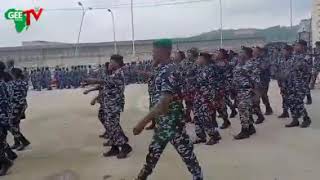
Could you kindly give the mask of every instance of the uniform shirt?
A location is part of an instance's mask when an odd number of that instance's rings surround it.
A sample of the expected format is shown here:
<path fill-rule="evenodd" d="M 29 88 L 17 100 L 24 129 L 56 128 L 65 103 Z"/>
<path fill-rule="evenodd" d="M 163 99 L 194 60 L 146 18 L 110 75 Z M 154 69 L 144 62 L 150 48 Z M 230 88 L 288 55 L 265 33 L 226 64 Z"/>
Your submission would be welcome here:
<path fill-rule="evenodd" d="M 104 82 L 102 93 L 103 102 L 103 106 L 105 110 L 110 113 L 111 112 L 119 112 L 123 111 L 124 105 L 124 100 L 125 80 L 123 70 L 120 68 L 114 72 L 110 75 L 105 77 Z"/>
<path fill-rule="evenodd" d="M 183 81 L 183 91 L 185 94 L 192 93 L 193 93 L 194 89 L 194 85 L 196 72 L 196 66 L 194 62 L 194 60 L 189 59 L 185 59 L 181 62 L 181 66 Z"/>
<path fill-rule="evenodd" d="M 260 71 L 260 79 L 263 87 L 268 86 L 271 79 L 271 66 L 270 59 L 267 57 L 261 57 L 258 59 Z"/>
<path fill-rule="evenodd" d="M 28 88 L 28 84 L 25 81 L 21 80 L 14 80 L 10 82 L 12 90 L 13 90 L 12 102 L 13 108 L 18 108 L 27 105 L 27 100 L 26 100 Z"/>
<path fill-rule="evenodd" d="M 9 84 L 2 80 L 0 80 L 0 126 L 8 126 L 11 118 L 12 112 L 12 108 L 11 104 L 12 100 L 12 92 L 11 88 Z"/>
<path fill-rule="evenodd" d="M 308 83 L 306 80 L 306 75 L 309 75 L 309 67 L 308 60 L 304 54 L 296 54 L 291 58 L 290 65 L 290 71 L 289 75 L 288 80 L 289 89 L 296 90 L 304 91 L 306 87 L 306 83 Z"/>
<path fill-rule="evenodd" d="M 290 72 L 290 66 L 292 55 L 291 55 L 287 57 L 285 57 L 283 56 L 278 58 L 277 63 L 278 71 L 276 75 L 276 79 L 282 81 L 286 81 Z"/>
<path fill-rule="evenodd" d="M 152 94 L 152 103 L 153 105 L 157 104 L 162 96 L 162 95 L 166 94 L 170 94 L 173 98 L 172 102 L 170 104 L 169 109 L 169 113 L 177 110 L 182 111 L 183 106 L 182 105 L 182 94 L 181 92 L 182 86 L 180 74 L 177 70 L 177 66 L 172 63 L 168 64 L 161 64 L 157 66 L 154 72 L 154 76 L 153 80 L 150 84 L 154 87 L 154 91 Z"/>
<path fill-rule="evenodd" d="M 197 70 L 195 88 L 196 89 L 195 94 L 195 100 L 204 103 L 212 103 L 214 100 L 218 90 L 218 82 L 217 77 L 218 73 L 217 68 L 212 64 L 208 64 L 210 65 L 202 66 L 197 66 Z"/>
<path fill-rule="evenodd" d="M 315 49 L 314 65 L 314 70 L 318 72 L 320 71 L 320 49 Z"/>
<path fill-rule="evenodd" d="M 245 89 L 252 89 L 256 87 L 256 85 L 260 84 L 260 77 L 258 72 L 254 61 L 250 60 L 244 63 L 238 63 L 234 69 L 233 72 L 233 83 L 234 87 L 238 90 Z"/>

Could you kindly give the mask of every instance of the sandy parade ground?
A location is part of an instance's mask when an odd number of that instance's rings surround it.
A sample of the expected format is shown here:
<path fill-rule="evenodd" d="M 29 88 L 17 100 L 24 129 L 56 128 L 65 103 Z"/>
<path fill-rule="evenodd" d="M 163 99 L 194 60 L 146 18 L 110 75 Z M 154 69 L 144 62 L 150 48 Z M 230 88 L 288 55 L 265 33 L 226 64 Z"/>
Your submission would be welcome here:
<path fill-rule="evenodd" d="M 83 89 L 69 90 L 59 90 L 36 92 L 31 90 L 28 97 L 29 107 L 27 111 L 27 119 L 22 122 L 22 131 L 30 140 L 32 144 L 26 151 L 18 153 L 19 157 L 16 161 L 8 176 L 0 178 L 3 180 L 100 180 L 104 179 L 113 180 L 132 180 L 138 173 L 144 162 L 152 132 L 146 130 L 142 135 L 134 137 L 131 130 L 141 117 L 147 113 L 148 107 L 147 85 L 131 85 L 126 88 L 126 100 L 125 111 L 122 115 L 121 122 L 126 133 L 129 137 L 134 149 L 129 158 L 124 160 L 119 160 L 115 158 L 103 158 L 102 153 L 108 149 L 102 147 L 103 140 L 97 137 L 104 130 L 97 118 L 98 106 L 90 106 L 89 103 L 94 94 L 86 96 L 82 95 Z M 307 129 L 296 128 L 288 129 L 283 127 L 291 119 L 283 120 L 276 118 L 281 112 L 281 100 L 278 88 L 273 81 L 271 90 L 269 93 L 275 113 L 268 117 L 264 124 L 257 126 L 257 134 L 248 140 L 238 141 L 233 140 L 233 136 L 240 131 L 240 122 L 238 116 L 232 120 L 232 128 L 221 132 L 223 140 L 215 146 L 195 145 L 195 150 L 203 169 L 206 180 L 320 180 L 320 174 L 320 90 L 313 90 L 313 96 L 314 104 L 307 107 L 313 122 L 311 128 Z M 191 175 L 172 146 L 168 145 L 155 170 L 149 180 L 192 180 Z M 193 136 L 193 125 L 188 125 L 189 133 Z M 10 134 L 10 143 L 12 138 Z"/>

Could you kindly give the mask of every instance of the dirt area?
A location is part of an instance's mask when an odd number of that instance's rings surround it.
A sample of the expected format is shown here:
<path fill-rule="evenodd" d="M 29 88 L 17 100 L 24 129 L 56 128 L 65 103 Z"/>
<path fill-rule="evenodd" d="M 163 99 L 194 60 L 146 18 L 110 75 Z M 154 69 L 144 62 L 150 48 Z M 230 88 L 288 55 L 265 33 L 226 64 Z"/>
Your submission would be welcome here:
<path fill-rule="evenodd" d="M 19 156 L 9 174 L 1 180 L 99 180 L 105 179 L 112 180 L 132 180 L 138 173 L 144 162 L 152 132 L 145 132 L 141 135 L 134 137 L 132 133 L 132 128 L 141 117 L 146 114 L 148 107 L 147 87 L 143 85 L 131 85 L 126 88 L 126 104 L 125 111 L 122 115 L 121 122 L 126 133 L 129 137 L 134 150 L 129 159 L 121 160 L 114 158 L 107 159 L 102 157 L 102 153 L 108 149 L 102 147 L 103 140 L 97 137 L 102 132 L 102 128 L 97 118 L 97 106 L 90 106 L 89 102 L 94 94 L 87 96 L 82 95 L 82 90 L 60 90 L 36 92 L 30 90 L 29 97 L 29 106 L 26 119 L 22 124 L 22 129 L 25 134 L 32 142 L 32 146 L 26 151 L 19 153 Z M 203 169 L 206 180 L 320 180 L 320 120 L 320 113 L 319 109 L 320 101 L 320 90 L 313 91 L 314 105 L 307 107 L 313 120 L 312 128 L 306 129 L 285 129 L 284 125 L 290 120 L 278 120 L 277 115 L 281 113 L 281 100 L 278 89 L 273 82 L 270 95 L 275 115 L 268 117 L 266 123 L 257 127 L 257 134 L 248 140 L 240 141 L 234 141 L 232 136 L 240 130 L 240 123 L 238 117 L 232 120 L 232 128 L 221 132 L 223 138 L 220 144 L 210 147 L 204 145 L 196 146 L 195 150 Z M 171 145 L 168 146 L 150 180 L 183 180 L 192 179 L 184 164 Z M 192 137 L 193 127 L 189 125 L 188 129 Z"/>

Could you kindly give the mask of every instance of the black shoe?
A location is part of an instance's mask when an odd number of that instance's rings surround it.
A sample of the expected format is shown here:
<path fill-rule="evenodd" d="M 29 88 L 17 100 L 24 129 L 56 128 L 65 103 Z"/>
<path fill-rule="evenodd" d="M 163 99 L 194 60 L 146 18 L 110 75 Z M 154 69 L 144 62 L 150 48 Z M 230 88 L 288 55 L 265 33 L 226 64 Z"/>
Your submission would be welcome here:
<path fill-rule="evenodd" d="M 249 135 L 251 135 L 256 134 L 256 130 L 253 124 L 252 124 L 250 125 L 249 126 Z"/>
<path fill-rule="evenodd" d="M 25 150 L 26 147 L 30 145 L 30 142 L 23 136 L 19 139 L 21 144 L 18 148 L 16 148 L 17 151 L 21 151 Z"/>
<path fill-rule="evenodd" d="M 19 147 L 21 145 L 19 139 L 18 138 L 14 138 L 14 143 L 11 147 L 11 149 L 15 149 Z"/>
<path fill-rule="evenodd" d="M 148 177 L 143 169 L 139 174 L 137 178 L 133 179 L 136 180 L 147 180 L 147 176 Z"/>
<path fill-rule="evenodd" d="M 219 143 L 220 140 L 222 139 L 220 134 L 217 130 L 212 137 L 210 137 L 209 141 L 205 144 L 211 146 L 216 144 Z"/>
<path fill-rule="evenodd" d="M 311 105 L 313 102 L 312 103 L 312 98 L 310 99 L 308 98 L 306 103 L 307 105 Z"/>
<path fill-rule="evenodd" d="M 265 115 L 272 115 L 273 113 L 273 111 L 271 107 L 266 107 L 266 110 Z"/>
<path fill-rule="evenodd" d="M 245 139 L 250 137 L 249 128 L 242 128 L 240 133 L 238 135 L 234 136 L 235 141 L 236 140 L 240 140 Z"/>
<path fill-rule="evenodd" d="M 103 143 L 103 146 L 108 147 L 112 146 L 113 145 L 112 141 L 108 140 L 107 142 Z"/>
<path fill-rule="evenodd" d="M 303 120 L 303 121 L 300 126 L 302 128 L 308 128 L 311 124 L 311 119 L 309 117 L 305 117 Z"/>
<path fill-rule="evenodd" d="M 9 148 L 8 147 L 5 151 L 6 154 L 8 159 L 12 161 L 15 161 L 13 160 L 17 159 L 17 157 L 18 157 L 16 153 Z"/>
<path fill-rule="evenodd" d="M 13 163 L 9 160 L 7 159 L 5 159 L 1 161 L 0 164 L 2 164 L 2 166 L 0 170 L 0 176 L 5 176 L 10 168 L 11 166 L 12 168 Z"/>
<path fill-rule="evenodd" d="M 235 118 L 235 117 L 238 113 L 236 110 L 235 108 L 234 111 L 233 109 L 230 115 L 230 118 Z"/>
<path fill-rule="evenodd" d="M 111 150 L 105 153 L 103 153 L 104 158 L 105 157 L 108 157 L 117 156 L 120 152 L 118 147 L 116 146 L 112 146 L 112 148 L 110 149 Z"/>
<path fill-rule="evenodd" d="M 220 142 L 214 137 L 211 137 L 207 143 L 206 144 L 206 145 L 211 146 L 216 144 Z"/>
<path fill-rule="evenodd" d="M 288 111 L 283 111 L 283 113 L 279 116 L 277 117 L 281 119 L 285 118 L 289 118 L 289 114 Z"/>
<path fill-rule="evenodd" d="M 118 159 L 124 159 L 128 157 L 128 154 L 132 152 L 132 147 L 128 144 L 126 144 L 121 147 L 121 151 L 120 152 L 117 156 Z"/>
<path fill-rule="evenodd" d="M 263 116 L 259 117 L 256 121 L 255 124 L 262 124 L 264 122 L 265 118 Z"/>
<path fill-rule="evenodd" d="M 107 133 L 106 132 L 100 135 L 99 134 L 99 138 L 105 138 L 105 137 Z"/>
<path fill-rule="evenodd" d="M 287 128 L 298 127 L 299 125 L 299 121 L 297 120 L 292 120 L 292 122 L 284 126 Z"/>
<path fill-rule="evenodd" d="M 230 127 L 231 126 L 231 122 L 227 119 L 225 120 L 224 121 L 221 127 L 219 128 L 222 129 L 226 129 Z"/>
<path fill-rule="evenodd" d="M 193 144 L 199 144 L 206 143 L 208 141 L 205 139 L 198 139 L 194 141 Z"/>

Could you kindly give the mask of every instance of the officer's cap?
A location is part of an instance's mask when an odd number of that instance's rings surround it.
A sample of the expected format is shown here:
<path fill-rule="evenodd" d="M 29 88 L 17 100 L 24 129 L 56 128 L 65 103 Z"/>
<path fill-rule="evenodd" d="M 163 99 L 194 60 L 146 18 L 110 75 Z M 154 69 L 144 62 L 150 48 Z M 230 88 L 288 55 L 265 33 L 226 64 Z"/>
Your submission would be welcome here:
<path fill-rule="evenodd" d="M 153 42 L 153 46 L 157 48 L 172 48 L 172 45 L 173 43 L 171 39 L 158 39 L 160 40 L 156 40 Z"/>

